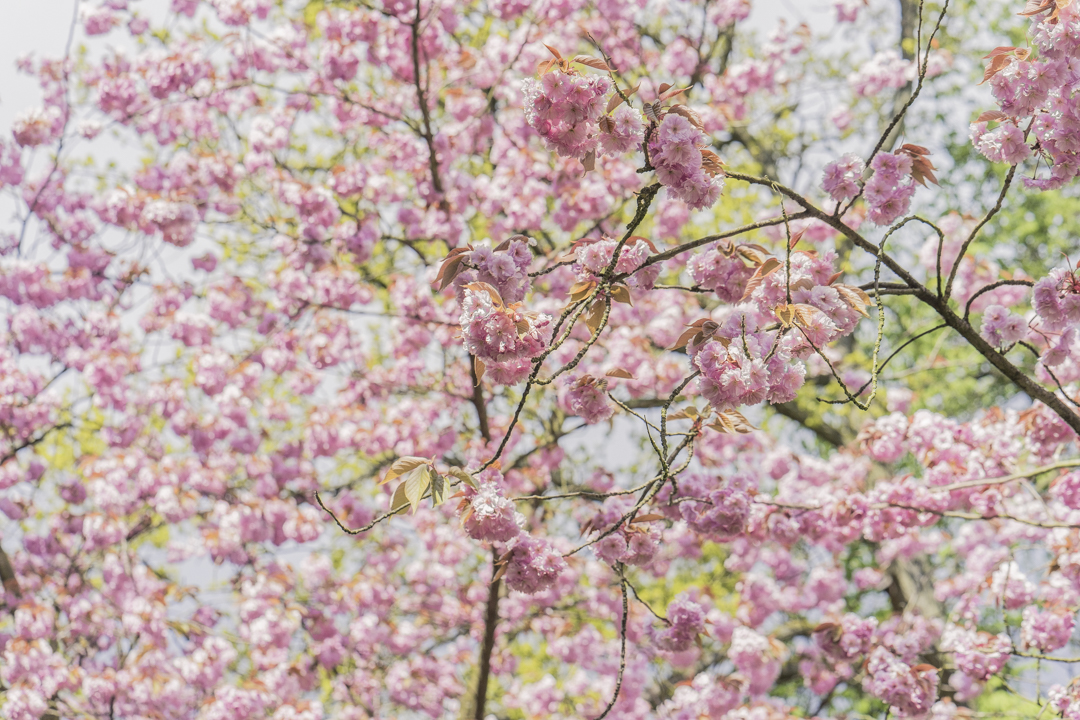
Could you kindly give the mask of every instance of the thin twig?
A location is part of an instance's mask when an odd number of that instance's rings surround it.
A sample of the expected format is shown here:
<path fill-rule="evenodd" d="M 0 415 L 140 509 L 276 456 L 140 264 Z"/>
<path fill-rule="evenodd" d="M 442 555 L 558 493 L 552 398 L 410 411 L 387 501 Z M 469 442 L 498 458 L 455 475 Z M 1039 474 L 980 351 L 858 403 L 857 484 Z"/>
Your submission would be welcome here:
<path fill-rule="evenodd" d="M 627 583 L 624 576 L 624 571 L 620 564 L 619 570 L 622 600 L 621 636 L 620 653 L 620 663 L 614 692 L 612 697 L 602 713 L 593 720 L 602 720 L 607 717 L 613 708 L 620 694 L 625 669 L 628 609 Z"/>

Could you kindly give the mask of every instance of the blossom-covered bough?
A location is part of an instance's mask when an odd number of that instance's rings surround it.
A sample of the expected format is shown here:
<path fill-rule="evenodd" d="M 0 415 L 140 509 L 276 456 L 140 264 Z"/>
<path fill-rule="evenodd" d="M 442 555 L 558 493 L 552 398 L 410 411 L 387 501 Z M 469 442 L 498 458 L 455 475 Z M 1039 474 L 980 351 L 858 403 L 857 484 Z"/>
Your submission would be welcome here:
<path fill-rule="evenodd" d="M 1080 296 L 1075 192 L 1080 153 L 1080 8 L 1067 0 L 983 3 L 852 0 L 794 29 L 744 0 L 293 2 L 289 0 L 172 0 L 167 15 L 130 0 L 81 3 L 65 57 L 20 60 L 44 96 L 0 139 L 0 317 L 0 710 L 5 718 L 693 718 L 1080 717 L 1073 630 L 1080 601 Z M 984 48 L 986 37 L 1028 38 L 1023 47 Z"/>

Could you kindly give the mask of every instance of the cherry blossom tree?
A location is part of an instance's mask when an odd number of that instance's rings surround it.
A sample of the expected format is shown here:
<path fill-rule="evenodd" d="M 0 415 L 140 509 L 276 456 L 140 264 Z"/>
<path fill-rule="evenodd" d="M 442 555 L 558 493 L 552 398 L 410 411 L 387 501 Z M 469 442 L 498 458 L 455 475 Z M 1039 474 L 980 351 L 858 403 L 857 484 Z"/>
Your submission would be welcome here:
<path fill-rule="evenodd" d="M 80 2 L 65 55 L 20 60 L 42 93 L 0 140 L 0 319 L 0 710 L 6 718 L 359 720 L 363 718 L 871 718 L 1080 717 L 1073 637 L 1080 592 L 1080 270 L 1076 269 L 1080 127 L 1080 7 L 1071 1 L 847 0 L 806 10 L 805 24 L 744 0 L 171 0 L 167 8 L 129 0 Z"/>

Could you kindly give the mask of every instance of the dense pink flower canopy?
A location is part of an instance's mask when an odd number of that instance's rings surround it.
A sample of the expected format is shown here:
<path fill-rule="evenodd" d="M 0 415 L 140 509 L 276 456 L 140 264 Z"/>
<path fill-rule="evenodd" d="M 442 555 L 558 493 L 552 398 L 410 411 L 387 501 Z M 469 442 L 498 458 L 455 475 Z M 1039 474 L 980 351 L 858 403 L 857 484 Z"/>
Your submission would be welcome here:
<path fill-rule="evenodd" d="M 535 718 L 714 719 L 1080 716 L 1069 652 L 1080 602 L 1080 274 L 1071 261 L 1017 248 L 1005 219 L 1038 202 L 1066 202 L 1080 172 L 1080 3 L 1059 0 L 966 7 L 908 0 L 842 0 L 799 26 L 748 0 L 172 0 L 158 9 L 133 0 L 91 0 L 80 5 L 67 54 L 19 61 L 42 93 L 0 136 L 0 712 L 4 718 L 193 719 Z M 958 404 L 971 376 L 997 383 Z M 983 48 L 987 38 L 1010 36 L 1024 47 Z M 922 379 L 951 362 L 965 374 Z"/>

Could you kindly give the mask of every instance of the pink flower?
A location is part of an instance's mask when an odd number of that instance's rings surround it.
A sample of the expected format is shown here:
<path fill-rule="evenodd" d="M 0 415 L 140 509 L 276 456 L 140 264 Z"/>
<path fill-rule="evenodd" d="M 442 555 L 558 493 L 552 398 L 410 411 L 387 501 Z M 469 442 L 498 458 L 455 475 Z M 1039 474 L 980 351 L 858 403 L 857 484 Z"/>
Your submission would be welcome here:
<path fill-rule="evenodd" d="M 522 532 L 514 541 L 508 563 L 505 579 L 509 588 L 528 594 L 534 594 L 550 588 L 566 567 L 566 562 L 561 556 L 548 542 Z"/>
<path fill-rule="evenodd" d="M 1021 640 L 1025 648 L 1032 649 L 1043 652 L 1051 652 L 1065 646 L 1071 639 L 1074 627 L 1075 617 L 1073 612 L 1037 608 L 1037 606 L 1029 605 L 1023 609 L 1021 628 Z"/>
<path fill-rule="evenodd" d="M 515 307 L 504 305 L 496 290 L 486 283 L 476 283 L 465 287 L 460 321 L 465 348 L 473 355 L 483 360 L 501 363 L 526 358 L 533 358 L 541 354 L 549 343 L 552 330 L 550 316 L 546 314 L 522 312 Z"/>
<path fill-rule="evenodd" d="M 509 542 L 520 534 L 525 521 L 524 515 L 515 511 L 513 502 L 503 496 L 498 485 L 493 482 L 483 482 L 475 489 L 466 485 L 466 500 L 463 504 L 464 527 L 468 535 L 474 539 L 486 541 Z"/>
<path fill-rule="evenodd" d="M 606 381 L 602 379 L 598 380 L 586 375 L 568 383 L 568 389 L 563 398 L 563 405 L 569 412 L 582 418 L 587 424 L 595 424 L 606 420 L 612 416 L 614 410 L 606 395 Z"/>
<path fill-rule="evenodd" d="M 862 684 L 866 691 L 890 705 L 893 712 L 903 717 L 919 715 L 928 711 L 937 698 L 938 673 L 936 669 L 915 669 L 890 652 L 885 647 L 879 646 L 871 654 L 866 666 L 866 677 Z"/>
<path fill-rule="evenodd" d="M 658 180 L 668 188 L 674 196 L 683 200 L 692 209 L 702 209 L 715 203 L 723 186 L 723 179 L 720 173 L 703 167 L 702 151 L 708 144 L 706 135 L 682 115 L 670 112 L 665 115 L 658 128 L 654 131 L 649 143 L 650 160 L 656 171 Z"/>
<path fill-rule="evenodd" d="M 657 634 L 657 646 L 664 650 L 675 652 L 680 652 L 689 649 L 699 635 L 705 631 L 705 609 L 683 593 L 669 603 L 666 614 L 670 626 Z"/>
<path fill-rule="evenodd" d="M 1001 671 L 1010 658 L 1013 649 L 1011 641 L 1006 634 L 991 635 L 985 632 L 978 632 L 953 625 L 946 628 L 942 636 L 941 643 L 942 649 L 953 652 L 958 669 L 973 680 L 983 682 Z"/>
<path fill-rule="evenodd" d="M 982 320 L 981 333 L 986 340 L 996 347 L 1006 348 L 1011 346 L 1025 337 L 1028 329 L 1023 317 L 1011 312 L 1006 308 L 1000 305 L 991 305 L 985 309 Z"/>
<path fill-rule="evenodd" d="M 838 160 L 828 164 L 825 169 L 821 186 L 834 201 L 841 203 L 853 198 L 859 193 L 859 182 L 865 166 L 861 159 L 851 154 L 847 154 Z"/>
<path fill-rule="evenodd" d="M 544 138 L 548 145 L 561 156 L 581 159 L 597 149 L 601 133 L 598 121 L 603 113 L 607 94 L 611 91 L 611 81 L 606 76 L 569 74 L 556 70 L 545 74 L 541 80 L 526 80 L 521 87 L 524 95 L 526 121 Z M 615 144 L 632 143 L 633 121 L 625 113 L 615 120 L 620 135 L 616 136 Z"/>

